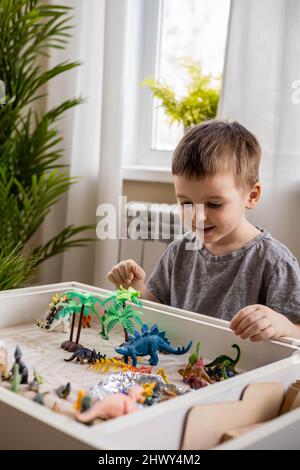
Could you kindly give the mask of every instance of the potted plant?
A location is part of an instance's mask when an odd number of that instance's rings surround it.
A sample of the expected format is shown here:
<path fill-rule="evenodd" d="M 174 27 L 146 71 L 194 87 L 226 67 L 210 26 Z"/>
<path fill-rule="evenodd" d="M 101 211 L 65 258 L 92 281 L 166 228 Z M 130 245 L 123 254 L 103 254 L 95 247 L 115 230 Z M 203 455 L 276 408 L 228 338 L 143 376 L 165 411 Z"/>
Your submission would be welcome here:
<path fill-rule="evenodd" d="M 187 86 L 186 93 L 182 98 L 177 97 L 173 88 L 163 80 L 157 80 L 153 78 L 148 78 L 143 81 L 142 85 L 148 86 L 152 92 L 154 97 L 160 101 L 160 106 L 164 108 L 166 114 L 170 119 L 171 124 L 175 122 L 182 123 L 185 130 L 192 126 L 202 122 L 216 117 L 220 93 L 220 77 L 215 78 L 210 74 L 204 74 L 199 63 L 187 58 L 181 61 L 181 65 L 185 68 L 189 76 L 190 80 Z"/>

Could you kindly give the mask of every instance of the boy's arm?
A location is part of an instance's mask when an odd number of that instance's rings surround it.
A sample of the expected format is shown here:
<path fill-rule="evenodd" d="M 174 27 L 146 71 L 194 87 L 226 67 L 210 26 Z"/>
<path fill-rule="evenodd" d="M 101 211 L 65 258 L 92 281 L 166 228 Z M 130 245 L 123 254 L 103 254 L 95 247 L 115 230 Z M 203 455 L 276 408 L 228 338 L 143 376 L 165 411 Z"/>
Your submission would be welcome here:
<path fill-rule="evenodd" d="M 146 288 L 145 284 L 144 286 L 142 286 L 138 289 L 141 293 L 141 298 L 145 300 L 154 301 L 152 302 L 162 303 Z"/>
<path fill-rule="evenodd" d="M 241 339 L 249 339 L 254 342 L 262 340 L 277 339 L 281 337 L 292 337 L 300 339 L 300 323 L 295 324 L 290 321 L 286 316 L 279 313 L 266 306 L 258 304 L 255 304 L 244 308 L 239 311 L 230 322 L 230 327 L 234 332 L 237 335 L 241 337 Z"/>
<path fill-rule="evenodd" d="M 296 324 L 292 324 L 293 330 L 292 329 L 292 334 L 290 336 L 295 338 L 300 339 L 300 323 Z"/>
<path fill-rule="evenodd" d="M 285 336 L 290 337 L 300 338 L 300 273 L 299 266 L 295 258 L 290 256 L 286 259 L 282 259 L 272 268 L 273 273 L 267 285 L 265 305 L 256 304 L 242 308 L 234 317 L 230 322 L 230 326 L 236 334 L 243 339 L 250 338 L 251 341 L 255 341 L 280 338 Z"/>

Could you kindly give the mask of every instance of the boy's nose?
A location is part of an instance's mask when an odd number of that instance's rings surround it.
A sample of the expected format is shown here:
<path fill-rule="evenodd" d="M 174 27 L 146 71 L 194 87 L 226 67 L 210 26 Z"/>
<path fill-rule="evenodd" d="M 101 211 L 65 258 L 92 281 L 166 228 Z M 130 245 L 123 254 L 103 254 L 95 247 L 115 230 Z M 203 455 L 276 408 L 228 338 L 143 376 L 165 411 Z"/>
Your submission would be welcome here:
<path fill-rule="evenodd" d="M 196 227 L 200 228 L 203 226 L 206 219 L 206 213 L 205 209 L 204 204 L 197 204 L 194 206 L 193 215 L 193 223 Z"/>

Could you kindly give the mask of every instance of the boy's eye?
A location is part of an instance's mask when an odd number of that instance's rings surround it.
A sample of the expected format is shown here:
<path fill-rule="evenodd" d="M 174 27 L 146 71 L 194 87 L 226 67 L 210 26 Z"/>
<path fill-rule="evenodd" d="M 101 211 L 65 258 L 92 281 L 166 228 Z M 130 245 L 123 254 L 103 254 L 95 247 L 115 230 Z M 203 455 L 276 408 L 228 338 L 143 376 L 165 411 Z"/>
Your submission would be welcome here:
<path fill-rule="evenodd" d="M 222 205 L 223 204 L 213 203 L 207 203 L 207 206 L 213 208 L 220 208 Z"/>

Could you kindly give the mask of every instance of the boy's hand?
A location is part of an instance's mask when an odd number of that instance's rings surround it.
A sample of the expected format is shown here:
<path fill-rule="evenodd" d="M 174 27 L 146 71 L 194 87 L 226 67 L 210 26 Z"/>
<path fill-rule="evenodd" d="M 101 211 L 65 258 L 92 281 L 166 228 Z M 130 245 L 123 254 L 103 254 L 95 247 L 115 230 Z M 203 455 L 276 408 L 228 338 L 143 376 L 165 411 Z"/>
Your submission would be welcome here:
<path fill-rule="evenodd" d="M 119 263 L 113 267 L 107 275 L 108 279 L 118 288 L 119 288 L 121 284 L 124 288 L 128 288 L 130 286 L 139 291 L 143 289 L 146 277 L 146 272 L 133 260 L 129 259 Z"/>
<path fill-rule="evenodd" d="M 284 336 L 293 336 L 294 326 L 287 317 L 263 305 L 256 304 L 256 305 L 247 306 L 240 310 L 233 318 L 230 323 L 230 327 L 234 332 L 237 335 L 244 339 L 250 338 L 251 341 L 257 341 L 271 339 L 275 339 Z"/>

